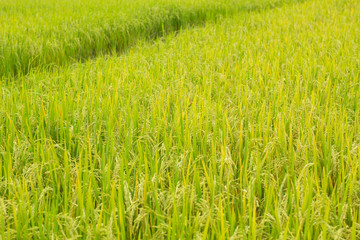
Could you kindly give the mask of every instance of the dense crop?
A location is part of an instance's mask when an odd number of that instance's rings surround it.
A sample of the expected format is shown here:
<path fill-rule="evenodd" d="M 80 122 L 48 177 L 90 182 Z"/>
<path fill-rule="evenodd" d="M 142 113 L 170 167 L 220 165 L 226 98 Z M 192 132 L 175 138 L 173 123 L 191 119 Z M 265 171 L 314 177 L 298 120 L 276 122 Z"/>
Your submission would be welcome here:
<path fill-rule="evenodd" d="M 6 77 L 26 74 L 34 68 L 47 68 L 62 65 L 66 65 L 73 60 L 85 60 L 104 53 L 114 53 L 123 51 L 140 39 L 152 39 L 189 25 L 195 25 L 240 11 L 261 9 L 278 5 L 287 1 L 281 0 L 246 0 L 242 1 L 230 0 L 201 0 L 197 1 L 185 0 L 145 0 L 120 1 L 80 0 L 76 1 L 68 0 L 59 1 L 55 0 L 15 0 L 11 1 L 0 0 L 0 76 Z"/>
<path fill-rule="evenodd" d="M 0 82 L 0 239 L 52 239 L 71 238 L 78 239 L 306 239 L 360 239 L 360 3 L 356 0 L 309 0 L 300 3 L 277 5 L 257 11 L 242 11 L 227 18 L 167 35 L 152 42 L 139 38 L 137 44 L 119 56 L 100 56 L 88 61 L 45 71 L 39 67 L 27 75 Z"/>

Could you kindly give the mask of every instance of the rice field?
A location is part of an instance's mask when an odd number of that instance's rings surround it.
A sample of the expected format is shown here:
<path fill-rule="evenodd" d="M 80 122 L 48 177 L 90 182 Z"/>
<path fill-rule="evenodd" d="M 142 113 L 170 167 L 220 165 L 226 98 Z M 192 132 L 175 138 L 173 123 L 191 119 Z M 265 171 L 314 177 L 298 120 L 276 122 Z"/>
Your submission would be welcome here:
<path fill-rule="evenodd" d="M 0 239 L 275 239 L 360 239 L 360 2 L 356 0 L 301 0 L 194 1 L 182 0 L 90 1 L 0 0 Z"/>
<path fill-rule="evenodd" d="M 96 0 L 13 0 L 0 0 L 0 55 L 0 76 L 8 77 L 28 74 L 34 68 L 48 70 L 54 67 L 67 65 L 72 60 L 85 61 L 100 55 L 121 53 L 141 39 L 146 39 L 150 40 L 187 26 L 198 25 L 210 20 L 215 20 L 222 16 L 227 16 L 240 11 L 248 11 L 276 6 L 284 2 L 280 0 L 200 0 L 195 1 L 187 0 L 108 0 L 104 1 Z"/>

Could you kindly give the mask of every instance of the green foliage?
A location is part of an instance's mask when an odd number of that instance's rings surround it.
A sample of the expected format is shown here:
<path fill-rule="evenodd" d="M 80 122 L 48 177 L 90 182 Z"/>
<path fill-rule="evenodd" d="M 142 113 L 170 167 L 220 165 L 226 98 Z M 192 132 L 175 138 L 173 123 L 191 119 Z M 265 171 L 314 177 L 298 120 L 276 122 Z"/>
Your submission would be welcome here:
<path fill-rule="evenodd" d="M 360 3 L 355 0 L 310 0 L 302 2 L 284 4 L 267 2 L 214 22 L 168 34 L 154 41 L 148 41 L 150 31 L 144 28 L 136 44 L 121 55 L 100 56 L 85 62 L 44 70 L 42 63 L 26 76 L 20 75 L 0 83 L 0 239 L 306 239 L 359 239 L 360 235 L 360 83 Z M 73 57 L 67 53 L 62 56 L 66 62 Z M 10 7 L 3 7 L 3 11 L 9 11 Z"/>
<path fill-rule="evenodd" d="M 208 1 L 202 0 L 195 1 L 189 0 L 143 0 L 121 1 L 113 0 L 106 1 L 96 0 L 65 0 L 61 1 L 53 0 L 40 0 L 36 1 L 22 0 L 11 1 L 3 0 L 0 3 L 0 76 L 6 77 L 27 74 L 34 68 L 48 69 L 57 66 L 66 65 L 73 60 L 87 60 L 96 56 L 108 53 L 117 53 L 123 51 L 140 39 L 153 39 L 172 31 L 191 25 L 196 25 L 243 10 L 257 9 L 270 6 L 283 2 L 280 0 L 247 0 L 243 1 L 231 0 L 212 0 Z"/>

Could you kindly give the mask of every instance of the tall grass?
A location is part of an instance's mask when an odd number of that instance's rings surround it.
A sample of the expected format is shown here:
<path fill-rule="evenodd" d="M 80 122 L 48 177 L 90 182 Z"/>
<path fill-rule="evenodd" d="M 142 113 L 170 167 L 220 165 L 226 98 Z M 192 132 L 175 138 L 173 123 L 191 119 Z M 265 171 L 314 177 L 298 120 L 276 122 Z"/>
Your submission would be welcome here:
<path fill-rule="evenodd" d="M 62 65 L 66 65 L 74 60 L 86 59 L 106 53 L 114 53 L 123 51 L 140 39 L 152 39 L 172 31 L 178 30 L 189 25 L 195 25 L 227 15 L 238 11 L 255 9 L 272 6 L 285 1 L 277 0 L 213 1 L 167 0 L 156 0 L 145 1 L 141 0 L 129 1 L 102 1 L 96 0 L 90 1 L 84 0 L 70 1 L 41 0 L 37 1 L 17 0 L 13 2 L 0 1 L 0 13 L 2 13 L 0 27 L 0 76 L 6 77 L 26 74 L 34 68 L 47 68 Z"/>
<path fill-rule="evenodd" d="M 236 16 L 165 36 L 153 43 L 143 40 L 121 56 L 107 56 L 48 72 L 39 70 L 0 85 L 0 239 L 302 239 L 359 239 L 360 174 L 359 170 L 360 148 L 360 41 L 359 37 L 360 3 L 355 0 L 313 0 L 294 5 L 287 5 L 259 12 L 243 12 Z"/>

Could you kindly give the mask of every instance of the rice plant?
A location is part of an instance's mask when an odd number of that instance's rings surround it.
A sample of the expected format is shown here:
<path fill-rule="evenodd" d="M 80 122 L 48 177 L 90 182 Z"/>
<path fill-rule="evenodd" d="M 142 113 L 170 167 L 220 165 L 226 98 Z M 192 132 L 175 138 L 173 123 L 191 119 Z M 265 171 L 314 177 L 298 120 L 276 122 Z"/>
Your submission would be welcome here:
<path fill-rule="evenodd" d="M 177 32 L 169 31 L 154 38 L 149 37 L 148 25 L 140 30 L 142 37 L 136 37 L 136 43 L 120 54 L 116 51 L 108 55 L 96 53 L 91 59 L 77 61 L 71 52 L 52 52 L 49 62 L 39 61 L 27 74 L 9 75 L 0 82 L 0 239 L 360 239 L 360 233 L 360 37 L 360 2 L 356 0 L 308 0 L 301 1 L 245 3 L 248 8 L 196 26 L 182 25 Z M 60 51 L 67 40 L 74 36 L 63 33 L 64 38 L 58 38 Z M 32 1 L 18 0 L 13 5 L 32 4 Z M 105 36 L 120 37 L 101 33 L 98 42 L 103 43 Z M 180 19 L 192 16 L 189 9 Z M 66 64 L 58 64 L 56 58 L 62 58 Z M 89 14 L 89 24 L 96 22 Z M 51 62 L 57 67 L 51 68 L 46 65 Z M 91 34 L 93 28 L 83 27 Z M 31 38 L 23 31 L 20 36 Z M 8 68 L 8 72 L 22 68 Z M 10 5 L 1 10 L 10 11 Z M 41 57 L 46 58 L 48 50 Z"/>
<path fill-rule="evenodd" d="M 48 69 L 57 66 L 67 65 L 74 60 L 84 60 L 108 53 L 118 53 L 126 50 L 140 39 L 153 39 L 172 31 L 191 25 L 198 25 L 210 20 L 215 20 L 222 16 L 226 16 L 236 12 L 254 10 L 283 3 L 285 0 L 222 0 L 218 1 L 212 0 L 208 1 L 202 0 L 195 1 L 187 0 L 134 0 L 130 1 L 120 0 L 109 0 L 105 1 L 95 0 L 80 0 L 76 1 L 64 0 L 60 1 L 54 0 L 16 0 L 10 1 L 0 0 L 0 76 L 8 77 L 27 74 L 34 68 Z"/>

